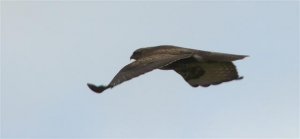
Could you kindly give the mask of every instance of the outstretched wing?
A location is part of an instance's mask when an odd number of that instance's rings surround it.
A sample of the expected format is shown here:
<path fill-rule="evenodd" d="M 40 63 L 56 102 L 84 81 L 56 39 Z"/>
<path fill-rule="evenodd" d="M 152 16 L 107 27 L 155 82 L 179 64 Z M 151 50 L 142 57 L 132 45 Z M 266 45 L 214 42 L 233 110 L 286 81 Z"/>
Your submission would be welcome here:
<path fill-rule="evenodd" d="M 176 67 L 175 70 L 178 73 L 192 86 L 195 87 L 200 86 L 207 87 L 211 85 L 216 85 L 221 83 L 238 79 L 242 79 L 242 77 L 239 77 L 236 69 L 233 63 L 231 62 L 191 62 L 186 65 L 185 68 Z"/>
<path fill-rule="evenodd" d="M 187 58 L 191 56 L 192 55 L 178 55 L 162 54 L 158 54 L 160 55 L 155 55 L 143 58 L 133 62 L 127 65 L 121 69 L 109 84 L 111 87 L 115 86 L 123 82 L 131 79 L 138 76 L 151 71 L 155 69 L 157 69 L 172 63 L 178 60 Z"/>
<path fill-rule="evenodd" d="M 122 68 L 107 86 L 96 86 L 92 84 L 88 84 L 89 88 L 98 93 L 100 93 L 108 88 L 111 88 L 126 81 L 143 74 L 162 67 L 172 63 L 178 60 L 187 58 L 193 56 L 190 54 L 177 55 L 165 54 L 158 54 L 160 55 L 155 55 L 146 57 L 135 61 L 129 64 Z"/>
<path fill-rule="evenodd" d="M 194 51 L 197 51 L 194 56 L 195 57 L 199 56 L 201 58 L 205 61 L 219 61 L 228 62 L 242 59 L 249 56 L 245 55 L 239 55 L 223 53 L 213 52 L 197 50 Z"/>

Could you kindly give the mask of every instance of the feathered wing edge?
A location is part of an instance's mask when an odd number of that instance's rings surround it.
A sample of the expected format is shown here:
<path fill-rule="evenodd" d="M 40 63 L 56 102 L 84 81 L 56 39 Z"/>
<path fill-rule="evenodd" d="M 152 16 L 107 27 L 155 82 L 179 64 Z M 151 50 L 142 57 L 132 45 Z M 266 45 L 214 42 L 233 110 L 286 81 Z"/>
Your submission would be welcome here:
<path fill-rule="evenodd" d="M 137 60 L 127 65 L 121 69 L 108 85 L 103 85 L 97 86 L 93 84 L 89 83 L 87 85 L 91 90 L 97 93 L 101 93 L 107 89 L 110 88 L 112 88 L 117 85 L 122 83 L 123 82 L 131 79 L 143 74 L 170 64 L 178 60 L 187 58 L 193 56 L 190 54 L 177 55 L 163 54 L 165 55 L 156 56 L 152 56 L 139 60 Z"/>
<path fill-rule="evenodd" d="M 195 53 L 201 56 L 206 61 L 224 61 L 228 62 L 244 59 L 246 57 L 250 57 L 247 55 L 240 55 L 232 54 L 224 53 L 214 52 L 204 51 L 198 50 L 198 53 Z"/>

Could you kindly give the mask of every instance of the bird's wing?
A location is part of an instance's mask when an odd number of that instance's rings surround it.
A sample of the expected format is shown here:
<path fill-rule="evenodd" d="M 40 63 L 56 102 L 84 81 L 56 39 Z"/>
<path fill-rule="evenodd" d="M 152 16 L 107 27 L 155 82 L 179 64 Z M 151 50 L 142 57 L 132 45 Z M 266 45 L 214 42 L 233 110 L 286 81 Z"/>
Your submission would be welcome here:
<path fill-rule="evenodd" d="M 190 54 L 180 55 L 160 54 L 159 55 L 155 55 L 143 58 L 135 61 L 129 64 L 122 68 L 112 80 L 109 84 L 109 86 L 115 86 L 123 82 L 131 79 L 138 76 L 151 71 L 155 69 L 157 69 L 172 63 L 178 60 L 187 58 L 192 56 Z"/>
<path fill-rule="evenodd" d="M 193 56 L 190 54 L 177 55 L 165 54 L 160 54 L 158 55 L 154 55 L 143 58 L 135 61 L 129 64 L 122 68 L 107 86 L 96 86 L 92 84 L 88 84 L 89 88 L 95 92 L 100 93 L 109 88 L 111 88 L 126 81 L 143 74 L 162 67 L 172 63 L 178 60 L 187 58 Z"/>
<path fill-rule="evenodd" d="M 242 79 L 242 77 L 239 77 L 238 74 L 237 70 L 232 62 L 193 62 L 186 65 L 185 64 L 185 68 L 181 68 L 179 67 L 175 68 L 175 71 L 181 75 L 190 85 L 194 87 L 201 86 L 206 87 L 210 85 L 215 85 L 220 83 L 234 80 L 238 79 Z"/>
<path fill-rule="evenodd" d="M 198 56 L 204 60 L 207 61 L 221 61 L 225 62 L 223 61 L 229 62 L 242 59 L 249 56 L 245 55 L 243 55 L 229 54 L 224 53 L 212 52 L 206 51 L 196 50 L 194 51 L 197 51 L 194 56 Z"/>

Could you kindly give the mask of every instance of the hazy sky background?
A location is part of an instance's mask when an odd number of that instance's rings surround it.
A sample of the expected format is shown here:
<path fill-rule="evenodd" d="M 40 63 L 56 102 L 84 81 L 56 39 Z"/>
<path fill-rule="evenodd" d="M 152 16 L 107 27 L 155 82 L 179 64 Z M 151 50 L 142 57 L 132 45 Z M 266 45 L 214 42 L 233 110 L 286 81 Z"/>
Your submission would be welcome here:
<path fill-rule="evenodd" d="M 1 1 L 1 134 L 3 138 L 14 137 L 63 138 L 70 137 L 86 138 L 90 137 L 101 138 L 119 137 L 180 138 L 210 138 L 214 137 L 231 138 L 275 138 L 297 138 L 299 133 L 299 2 L 295 1 L 285 2 L 229 2 L 203 2 L 165 2 L 159 1 L 143 2 L 7 2 Z M 130 62 L 129 57 L 135 49 L 154 45 L 169 44 L 197 49 L 238 54 L 250 55 L 250 57 L 240 61 L 235 62 L 240 74 L 244 79 L 206 88 L 191 88 L 176 72 L 156 70 L 122 84 L 101 94 L 95 94 L 87 88 L 86 83 L 107 84 L 120 69 Z"/>

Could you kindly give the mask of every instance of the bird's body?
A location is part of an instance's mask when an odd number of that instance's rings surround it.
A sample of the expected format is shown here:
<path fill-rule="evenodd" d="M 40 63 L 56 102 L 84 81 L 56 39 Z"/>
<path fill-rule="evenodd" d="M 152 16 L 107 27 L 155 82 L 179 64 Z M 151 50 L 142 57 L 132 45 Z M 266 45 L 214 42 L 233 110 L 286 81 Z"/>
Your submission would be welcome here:
<path fill-rule="evenodd" d="M 233 61 L 245 58 L 245 55 L 237 55 L 204 51 L 174 46 L 168 45 L 160 45 L 162 46 L 147 47 L 138 49 L 134 52 L 130 58 L 135 60 L 135 61 L 123 67 L 107 86 L 96 86 L 92 84 L 88 84 L 89 88 L 95 92 L 100 93 L 109 88 L 111 88 L 123 82 L 131 79 L 138 76 L 151 71 L 155 69 L 170 70 L 174 70 L 184 78 L 191 86 L 196 87 L 201 86 L 206 87 L 210 85 L 214 85 L 233 80 L 239 79 L 243 78 L 238 76 L 237 70 L 232 62 Z"/>

